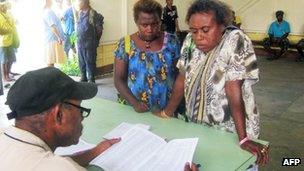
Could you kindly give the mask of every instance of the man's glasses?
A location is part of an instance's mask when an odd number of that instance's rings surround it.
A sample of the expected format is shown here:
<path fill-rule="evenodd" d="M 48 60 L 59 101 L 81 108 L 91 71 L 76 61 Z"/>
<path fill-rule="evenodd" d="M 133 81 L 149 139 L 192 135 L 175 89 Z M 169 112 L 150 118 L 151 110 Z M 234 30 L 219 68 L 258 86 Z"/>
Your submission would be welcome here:
<path fill-rule="evenodd" d="M 91 111 L 91 109 L 82 107 L 78 105 L 68 102 L 62 102 L 64 103 L 75 107 L 79 109 L 82 116 L 82 118 L 84 118 L 88 117 Z"/>

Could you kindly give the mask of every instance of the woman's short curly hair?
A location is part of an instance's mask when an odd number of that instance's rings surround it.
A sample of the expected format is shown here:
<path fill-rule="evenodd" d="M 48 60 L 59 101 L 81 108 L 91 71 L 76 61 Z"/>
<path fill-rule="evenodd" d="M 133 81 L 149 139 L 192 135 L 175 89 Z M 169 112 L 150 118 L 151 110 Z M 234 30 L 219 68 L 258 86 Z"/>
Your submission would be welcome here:
<path fill-rule="evenodd" d="M 216 20 L 217 24 L 221 24 L 225 26 L 231 25 L 233 21 L 233 16 L 232 11 L 228 5 L 224 3 L 217 0 L 197 0 L 192 3 L 193 4 L 189 7 L 186 18 L 186 22 L 189 23 L 189 21 L 192 15 L 198 13 L 203 13 L 213 11 L 215 16 L 215 22 Z"/>
<path fill-rule="evenodd" d="M 152 14 L 156 15 L 159 19 L 161 19 L 162 11 L 162 7 L 159 3 L 154 0 L 138 0 L 140 1 L 136 2 L 133 8 L 133 15 L 135 23 L 137 23 L 140 11 L 148 14 Z"/>

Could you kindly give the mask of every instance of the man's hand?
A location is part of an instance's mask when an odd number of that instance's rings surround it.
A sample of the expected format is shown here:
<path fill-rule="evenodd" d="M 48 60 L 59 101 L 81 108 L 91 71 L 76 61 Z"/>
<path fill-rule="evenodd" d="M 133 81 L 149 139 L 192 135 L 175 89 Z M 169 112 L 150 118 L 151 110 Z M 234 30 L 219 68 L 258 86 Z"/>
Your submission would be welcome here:
<path fill-rule="evenodd" d="M 136 112 L 140 113 L 147 112 L 149 109 L 148 105 L 143 102 L 141 102 L 137 101 L 134 105 L 133 103 L 133 107 Z"/>
<path fill-rule="evenodd" d="M 76 162 L 80 165 L 84 167 L 86 167 L 90 162 L 92 160 L 103 152 L 107 150 L 109 148 L 114 144 L 119 142 L 122 139 L 120 138 L 114 138 L 116 139 L 112 139 L 103 141 L 100 143 L 95 147 L 89 150 L 84 151 L 80 153 L 77 153 L 71 156 L 70 157 Z"/>
<path fill-rule="evenodd" d="M 184 167 L 184 171 L 199 171 L 198 167 L 193 163 L 192 163 L 191 168 L 189 163 L 186 163 Z"/>
<path fill-rule="evenodd" d="M 259 143 L 250 140 L 248 141 L 247 141 L 241 145 L 241 148 L 257 156 L 256 164 L 260 165 L 258 166 L 263 166 L 267 164 L 269 161 L 269 147 L 263 145 Z"/>
<path fill-rule="evenodd" d="M 98 155 L 105 151 L 112 146 L 112 145 L 117 143 L 121 141 L 121 138 L 116 138 L 108 140 L 107 140 L 100 142 L 95 148 L 97 149 L 93 149 L 98 153 Z"/>

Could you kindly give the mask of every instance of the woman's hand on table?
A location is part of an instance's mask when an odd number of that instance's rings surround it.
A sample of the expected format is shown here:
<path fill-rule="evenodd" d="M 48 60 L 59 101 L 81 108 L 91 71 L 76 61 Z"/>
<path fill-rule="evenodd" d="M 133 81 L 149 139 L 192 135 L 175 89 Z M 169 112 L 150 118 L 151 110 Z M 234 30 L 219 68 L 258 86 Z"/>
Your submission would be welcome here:
<path fill-rule="evenodd" d="M 190 164 L 188 163 L 186 163 L 184 167 L 184 171 L 199 171 L 198 166 L 196 164 L 192 163 L 190 168 Z"/>
<path fill-rule="evenodd" d="M 241 148 L 257 156 L 256 164 L 260 165 L 258 166 L 263 166 L 267 164 L 269 161 L 269 147 L 253 141 L 251 140 L 249 140 L 245 142 L 241 145 Z"/>
<path fill-rule="evenodd" d="M 162 110 L 152 111 L 153 114 L 159 117 L 164 118 L 170 118 L 171 116 L 171 114 L 166 113 L 166 110 L 164 109 Z"/>
<path fill-rule="evenodd" d="M 139 113 L 147 112 L 149 109 L 148 105 L 143 102 L 138 101 L 132 105 L 135 111 Z"/>

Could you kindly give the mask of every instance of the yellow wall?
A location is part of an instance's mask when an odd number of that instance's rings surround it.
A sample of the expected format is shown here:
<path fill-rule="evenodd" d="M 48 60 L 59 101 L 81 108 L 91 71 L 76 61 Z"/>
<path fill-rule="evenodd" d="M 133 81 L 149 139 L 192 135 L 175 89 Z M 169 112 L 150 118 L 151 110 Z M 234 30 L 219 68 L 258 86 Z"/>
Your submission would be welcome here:
<path fill-rule="evenodd" d="M 177 6 L 178 12 L 179 18 L 178 18 L 181 31 L 182 30 L 187 30 L 188 28 L 188 27 L 185 22 L 185 18 L 187 11 L 188 7 L 189 7 L 192 0 L 175 0 L 173 4 Z M 133 18 L 133 6 L 136 1 L 137 3 L 137 0 L 125 0 L 128 1 L 127 11 L 128 21 L 128 28 L 127 30 L 128 34 L 131 34 L 137 31 L 137 28 Z M 166 3 L 165 4 L 165 0 L 155 0 L 157 1 L 164 7 Z"/>
<path fill-rule="evenodd" d="M 96 62 L 97 68 L 104 66 L 109 65 L 114 63 L 114 57 L 113 53 L 116 47 L 116 43 L 111 43 L 107 44 L 104 44 L 100 46 L 97 50 L 97 60 Z"/>
<path fill-rule="evenodd" d="M 263 33 L 267 32 L 269 26 L 271 22 L 275 20 L 275 11 L 279 10 L 283 10 L 285 13 L 284 18 L 290 23 L 291 29 L 291 34 L 296 35 L 303 34 L 304 30 L 304 15 L 303 11 L 304 1 L 302 0 L 222 0 L 229 4 L 241 17 L 242 21 L 242 27 L 245 31 L 250 32 L 256 32 Z"/>
<path fill-rule="evenodd" d="M 113 64 L 114 62 L 114 57 L 113 53 L 116 46 L 116 42 L 127 33 L 127 20 L 126 15 L 127 11 L 126 4 L 126 0 L 91 0 L 91 6 L 96 10 L 101 13 L 104 17 L 104 28 L 103 35 L 101 39 L 100 45 L 97 50 L 97 63 L 96 61 L 97 68 Z"/>
<path fill-rule="evenodd" d="M 285 16 L 286 20 L 290 22 L 291 28 L 291 34 L 295 35 L 299 35 L 303 34 L 304 30 L 304 15 L 303 10 L 304 4 L 304 0 L 222 0 L 231 6 L 240 16 L 242 20 L 242 28 L 247 32 L 251 32 L 266 33 L 271 22 L 275 20 L 275 11 L 279 9 L 285 11 Z M 101 41 L 107 43 L 115 41 L 122 37 L 127 33 L 131 34 L 137 31 L 137 28 L 133 20 L 133 10 L 132 10 L 134 3 L 138 0 L 91 0 L 91 4 L 95 9 L 103 14 L 105 18 L 105 27 L 104 34 Z M 175 0 L 174 3 L 178 9 L 180 27 L 184 30 L 188 28 L 187 24 L 185 22 L 185 17 L 189 6 L 193 0 Z M 156 0 L 164 6 L 165 4 L 165 0 Z"/>
<path fill-rule="evenodd" d="M 121 37 L 122 37 L 125 32 L 125 25 L 124 27 L 125 18 L 122 16 L 125 16 L 125 9 L 123 1 L 126 1 L 124 0 L 91 0 L 90 2 L 92 7 L 97 11 L 101 13 L 104 17 L 104 31 L 101 40 L 102 43 L 107 43 L 111 42 L 116 41 Z"/>

